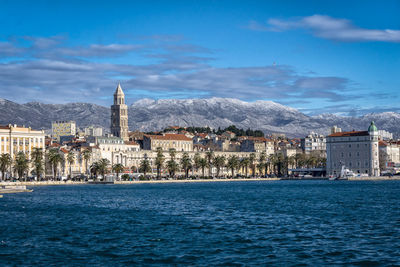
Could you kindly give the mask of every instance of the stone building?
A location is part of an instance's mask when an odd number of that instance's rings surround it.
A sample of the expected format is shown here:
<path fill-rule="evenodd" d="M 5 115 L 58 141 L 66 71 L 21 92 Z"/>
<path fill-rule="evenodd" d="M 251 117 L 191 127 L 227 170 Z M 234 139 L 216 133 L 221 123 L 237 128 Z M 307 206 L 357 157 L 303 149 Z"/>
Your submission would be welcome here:
<path fill-rule="evenodd" d="M 29 159 L 31 153 L 34 148 L 41 148 L 45 151 L 45 134 L 43 130 L 32 130 L 30 127 L 28 128 L 10 124 L 6 126 L 0 126 L 0 154 L 9 153 L 14 160 L 16 154 L 21 151 L 27 154 Z"/>
<path fill-rule="evenodd" d="M 63 136 L 75 136 L 76 134 L 76 122 L 74 121 L 53 121 L 52 124 L 52 137 L 58 141 L 60 141 L 60 137 Z"/>
<path fill-rule="evenodd" d="M 367 131 L 336 132 L 330 135 L 326 138 L 327 160 L 327 174 L 336 176 L 339 175 L 343 166 L 357 174 L 365 174 L 371 176 L 379 176 L 379 158 L 378 135 L 378 131 L 373 121 Z"/>
<path fill-rule="evenodd" d="M 301 139 L 301 147 L 304 153 L 306 154 L 317 153 L 324 157 L 326 157 L 326 139 L 324 135 L 317 134 L 312 132 L 304 138 Z"/>
<path fill-rule="evenodd" d="M 120 85 L 119 83 L 114 94 L 114 103 L 111 107 L 111 132 L 114 136 L 122 138 L 125 141 L 129 141 L 128 130 L 128 108 L 126 104 L 125 103 L 125 96 Z"/>
<path fill-rule="evenodd" d="M 160 146 L 164 151 L 168 151 L 170 149 L 174 149 L 177 151 L 184 151 L 188 152 L 193 151 L 193 139 L 189 138 L 182 134 L 165 134 L 161 135 L 144 135 L 143 144 L 143 150 L 156 150 Z"/>
<path fill-rule="evenodd" d="M 102 136 L 103 134 L 103 128 L 101 127 L 89 126 L 84 129 L 84 135 L 87 136 Z"/>

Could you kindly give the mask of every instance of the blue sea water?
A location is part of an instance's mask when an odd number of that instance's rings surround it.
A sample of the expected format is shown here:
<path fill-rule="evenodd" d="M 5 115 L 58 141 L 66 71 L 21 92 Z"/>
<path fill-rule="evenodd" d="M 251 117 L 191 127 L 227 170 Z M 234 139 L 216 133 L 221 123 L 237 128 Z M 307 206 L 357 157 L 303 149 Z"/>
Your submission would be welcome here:
<path fill-rule="evenodd" d="M 118 185 L 96 185 L 35 187 L 33 193 L 9 194 L 0 199 L 0 265 L 43 265 L 115 266 L 130 265 L 218 265 L 222 266 L 231 265 L 318 265 L 400 265 L 400 181 L 367 182 L 337 181 L 282 181 L 260 182 L 243 182 Z"/>

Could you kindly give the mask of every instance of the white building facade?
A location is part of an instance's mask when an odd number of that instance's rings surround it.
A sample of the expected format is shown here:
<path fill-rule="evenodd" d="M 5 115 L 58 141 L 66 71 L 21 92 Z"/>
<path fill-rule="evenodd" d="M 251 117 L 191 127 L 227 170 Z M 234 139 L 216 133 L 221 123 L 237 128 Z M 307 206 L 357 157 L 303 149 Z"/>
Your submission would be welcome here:
<path fill-rule="evenodd" d="M 341 172 L 342 166 L 352 171 L 356 174 L 362 174 L 372 176 L 380 176 L 379 165 L 378 129 L 372 121 L 367 131 L 336 132 L 330 135 L 326 138 L 327 166 L 327 174 L 329 175 L 338 176 Z"/>

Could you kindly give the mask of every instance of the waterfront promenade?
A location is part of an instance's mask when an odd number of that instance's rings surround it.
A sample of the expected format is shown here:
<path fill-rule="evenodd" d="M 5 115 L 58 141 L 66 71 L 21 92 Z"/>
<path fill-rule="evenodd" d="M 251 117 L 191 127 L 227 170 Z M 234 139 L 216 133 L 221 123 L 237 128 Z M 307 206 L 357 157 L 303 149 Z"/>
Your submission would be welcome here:
<path fill-rule="evenodd" d="M 268 181 L 291 180 L 318 180 L 323 179 L 319 177 L 303 179 L 272 178 L 263 178 L 258 177 L 254 178 L 216 179 L 184 179 L 162 180 L 146 180 L 124 181 L 114 181 L 114 184 L 128 185 L 129 184 L 146 184 L 169 183 L 192 183 L 215 182 L 226 182 L 249 181 Z M 87 184 L 90 182 L 70 181 L 44 181 L 36 182 L 38 181 L 18 182 L 5 182 L 0 182 L 0 187 L 3 186 L 46 186 L 69 185 L 82 185 Z M 378 176 L 376 177 L 349 177 L 348 180 L 355 181 L 371 181 L 400 180 L 400 176 Z M 324 178 L 326 180 L 329 178 Z"/>

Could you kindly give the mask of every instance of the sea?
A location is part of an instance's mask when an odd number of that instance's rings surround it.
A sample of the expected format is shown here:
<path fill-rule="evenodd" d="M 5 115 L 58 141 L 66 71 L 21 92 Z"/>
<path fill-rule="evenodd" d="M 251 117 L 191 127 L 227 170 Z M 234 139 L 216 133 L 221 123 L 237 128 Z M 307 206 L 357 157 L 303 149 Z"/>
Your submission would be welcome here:
<path fill-rule="evenodd" d="M 219 266 L 335 266 L 342 265 L 365 266 L 400 266 L 400 181 L 244 181 L 238 182 L 171 183 L 122 185 L 83 185 L 34 187 L 33 193 L 6 194 L 0 201 L 0 266 Z"/>

